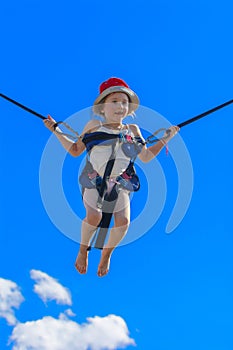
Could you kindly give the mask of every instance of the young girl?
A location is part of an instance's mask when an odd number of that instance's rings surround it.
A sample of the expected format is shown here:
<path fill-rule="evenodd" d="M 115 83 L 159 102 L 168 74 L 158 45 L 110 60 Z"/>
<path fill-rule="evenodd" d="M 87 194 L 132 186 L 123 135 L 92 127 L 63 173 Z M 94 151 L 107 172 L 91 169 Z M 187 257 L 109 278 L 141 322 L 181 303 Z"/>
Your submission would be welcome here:
<path fill-rule="evenodd" d="M 87 123 L 80 137 L 77 142 L 71 141 L 68 137 L 61 134 L 58 129 L 54 130 L 55 120 L 49 116 L 44 122 L 45 126 L 56 135 L 58 139 L 66 150 L 74 157 L 78 156 L 84 152 L 86 147 L 84 140 L 86 135 L 99 135 L 98 133 L 121 135 L 130 142 L 134 139 L 143 140 L 139 127 L 134 124 L 123 124 L 123 121 L 126 116 L 134 114 L 139 105 L 139 100 L 137 95 L 122 79 L 116 78 L 111 78 L 101 84 L 99 95 L 94 102 L 93 110 L 96 115 L 103 117 L 103 122 L 93 119 Z M 113 251 L 126 234 L 130 221 L 130 205 L 129 192 L 128 188 L 121 187 L 118 192 L 115 206 L 113 211 L 114 225 L 110 231 L 109 238 L 106 244 L 103 248 L 98 268 L 97 274 L 101 277 L 107 274 L 109 270 L 110 258 Z M 102 217 L 100 199 L 100 192 L 95 188 L 84 188 L 83 200 L 86 211 L 86 216 L 82 223 L 81 242 L 80 247 L 75 264 L 77 270 L 82 274 L 87 273 L 88 259 L 88 248 L 92 237 Z M 112 156 L 113 158 L 113 148 L 111 144 L 103 142 L 102 144 L 96 142 L 88 149 L 89 157 L 89 163 L 94 171 L 100 178 L 104 178 L 107 164 Z M 114 153 L 114 159 L 110 173 L 105 182 L 105 193 L 110 194 L 118 180 L 119 175 L 123 174 L 129 165 L 130 157 L 122 148 L 122 144 L 119 142 L 115 144 Z M 147 148 L 147 146 L 141 140 L 141 146 L 138 152 L 138 157 L 144 162 L 149 162 L 156 156 L 166 144 L 179 130 L 178 126 L 172 126 L 166 134 L 166 138 Z"/>

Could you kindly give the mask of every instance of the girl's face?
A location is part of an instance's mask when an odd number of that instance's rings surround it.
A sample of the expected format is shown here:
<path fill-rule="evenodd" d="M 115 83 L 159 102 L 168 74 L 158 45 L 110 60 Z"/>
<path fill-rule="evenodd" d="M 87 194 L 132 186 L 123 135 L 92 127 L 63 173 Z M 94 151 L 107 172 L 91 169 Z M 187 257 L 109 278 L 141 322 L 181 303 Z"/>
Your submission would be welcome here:
<path fill-rule="evenodd" d="M 120 92 L 116 92 L 107 96 L 103 105 L 103 113 L 107 122 L 112 123 L 121 123 L 122 120 L 128 115 L 129 107 L 129 100 L 128 96 L 124 93 Z"/>

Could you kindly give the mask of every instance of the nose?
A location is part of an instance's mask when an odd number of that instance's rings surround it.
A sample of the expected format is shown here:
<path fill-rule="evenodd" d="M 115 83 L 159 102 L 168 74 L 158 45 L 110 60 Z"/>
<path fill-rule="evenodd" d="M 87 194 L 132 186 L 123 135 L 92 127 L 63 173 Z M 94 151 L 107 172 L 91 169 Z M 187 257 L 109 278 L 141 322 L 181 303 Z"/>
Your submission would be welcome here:
<path fill-rule="evenodd" d="M 125 108 L 124 107 L 124 103 L 119 101 L 118 103 L 118 107 L 121 109 Z"/>

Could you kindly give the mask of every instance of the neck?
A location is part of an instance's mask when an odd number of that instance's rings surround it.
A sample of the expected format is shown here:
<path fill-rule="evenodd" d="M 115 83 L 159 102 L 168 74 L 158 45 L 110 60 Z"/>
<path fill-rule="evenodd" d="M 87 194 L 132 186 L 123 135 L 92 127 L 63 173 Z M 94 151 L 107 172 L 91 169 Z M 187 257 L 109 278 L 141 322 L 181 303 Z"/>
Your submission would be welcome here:
<path fill-rule="evenodd" d="M 120 121 L 120 123 L 111 123 L 107 122 L 106 124 L 105 122 L 105 126 L 112 129 L 120 129 L 118 130 L 122 129 L 123 125 Z"/>

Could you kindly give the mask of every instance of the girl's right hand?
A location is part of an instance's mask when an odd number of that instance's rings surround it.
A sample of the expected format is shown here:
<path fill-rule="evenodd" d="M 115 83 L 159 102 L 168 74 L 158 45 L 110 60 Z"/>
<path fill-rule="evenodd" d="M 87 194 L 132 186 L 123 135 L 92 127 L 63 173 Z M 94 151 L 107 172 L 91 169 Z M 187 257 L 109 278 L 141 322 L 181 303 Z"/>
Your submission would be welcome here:
<path fill-rule="evenodd" d="M 45 118 L 44 122 L 43 120 L 45 126 L 52 132 L 54 132 L 54 126 L 56 123 L 56 122 L 49 114 L 46 120 Z"/>

